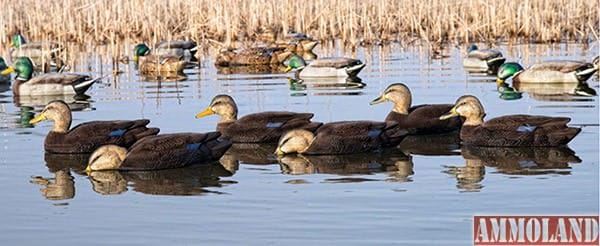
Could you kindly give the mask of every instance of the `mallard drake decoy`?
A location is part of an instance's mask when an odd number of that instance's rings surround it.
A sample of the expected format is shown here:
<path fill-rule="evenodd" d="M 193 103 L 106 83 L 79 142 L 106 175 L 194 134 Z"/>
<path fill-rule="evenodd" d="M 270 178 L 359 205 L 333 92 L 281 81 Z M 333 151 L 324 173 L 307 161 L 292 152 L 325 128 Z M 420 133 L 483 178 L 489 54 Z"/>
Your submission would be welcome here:
<path fill-rule="evenodd" d="M 565 117 L 555 117 L 531 115 L 510 115 L 498 117 L 484 122 L 485 112 L 481 103 L 475 96 L 467 95 L 459 98 L 456 102 L 454 107 L 446 114 L 439 118 L 444 119 L 458 115 L 464 117 L 465 121 L 460 131 L 460 137 L 463 144 L 481 146 L 503 146 L 507 147 L 528 146 L 558 146 L 565 145 L 573 139 L 581 130 L 581 128 L 568 127 L 566 124 L 572 119 Z"/>
<path fill-rule="evenodd" d="M 233 98 L 227 95 L 217 95 L 212 100 L 209 106 L 202 112 L 196 114 L 196 118 L 201 118 L 209 115 L 216 114 L 220 116 L 217 126 L 217 131 L 221 132 L 224 137 L 231 138 L 234 143 L 258 143 L 277 142 L 282 134 L 292 129 L 300 128 L 313 131 L 323 123 L 309 121 L 313 118 L 313 113 L 300 113 L 281 111 L 272 111 L 249 114 L 239 119 L 237 117 L 238 110 Z"/>
<path fill-rule="evenodd" d="M 10 84 L 10 78 L 11 80 L 10 74 L 0 74 L 0 84 Z M 7 69 L 8 67 L 5 62 L 5 61 L 1 56 L 0 58 L 0 71 L 3 71 Z"/>
<path fill-rule="evenodd" d="M 217 132 L 209 132 L 207 133 L 184 133 L 166 134 L 146 137 L 138 141 L 128 149 L 115 145 L 106 145 L 99 148 L 92 153 L 86 168 L 86 172 L 105 170 L 123 170 L 127 171 L 144 170 L 158 170 L 163 169 L 178 168 L 194 164 L 199 164 L 217 160 L 225 153 L 232 143 L 229 139 L 218 138 L 222 135 Z"/>
<path fill-rule="evenodd" d="M 158 134 L 159 128 L 146 128 L 149 121 L 145 119 L 133 120 L 93 121 L 82 123 L 70 129 L 72 121 L 71 111 L 68 105 L 63 101 L 57 100 L 51 102 L 34 118 L 29 121 L 31 125 L 42 121 L 49 120 L 54 122 L 53 127 L 45 138 L 44 147 L 47 152 L 54 153 L 90 153 L 102 145 L 113 144 L 125 147 L 128 147 L 144 137 Z"/>
<path fill-rule="evenodd" d="M 374 151 L 386 147 L 390 147 L 398 145 L 408 133 L 406 130 L 398 127 L 396 122 L 356 121 L 342 121 L 323 124 L 314 132 L 301 129 L 295 129 L 285 133 L 280 139 L 276 151 L 276 155 L 282 155 L 294 153 L 313 155 L 327 155 L 360 153 Z"/>
<path fill-rule="evenodd" d="M 462 120 L 458 117 L 454 117 L 440 121 L 439 117 L 448 112 L 455 105 L 449 104 L 428 104 L 411 106 L 412 100 L 412 95 L 409 88 L 404 83 L 394 83 L 387 87 L 379 97 L 369 103 L 372 105 L 388 101 L 394 102 L 394 106 L 392 110 L 385 119 L 385 121 L 393 121 L 398 122 L 399 127 L 409 130 L 410 134 L 414 135 L 429 134 L 435 134 L 453 132 L 459 130 L 462 125 Z"/>
<path fill-rule="evenodd" d="M 463 61 L 463 65 L 467 70 L 474 71 L 487 71 L 493 74 L 497 72 L 499 67 L 504 63 L 506 59 L 505 59 L 500 51 L 491 49 L 479 49 L 475 44 L 471 44 L 467 50 L 467 57 Z"/>
<path fill-rule="evenodd" d="M 85 75 L 69 73 L 47 73 L 32 77 L 33 71 L 33 64 L 30 58 L 24 57 L 18 57 L 13 65 L 1 71 L 0 74 L 5 75 L 16 72 L 17 76 L 14 83 L 12 85 L 12 91 L 15 96 L 24 95 L 29 95 L 33 96 L 40 95 L 55 95 L 74 94 L 79 95 L 83 94 L 96 82 L 100 80 L 100 78 L 95 79 Z"/>
<path fill-rule="evenodd" d="M 11 57 L 14 61 L 19 57 L 29 57 L 35 66 L 33 67 L 43 71 L 49 71 L 50 67 L 55 67 L 58 71 L 64 66 L 64 62 L 58 58 L 59 54 L 64 48 L 63 46 L 55 42 L 28 42 L 21 34 L 17 33 L 12 36 L 10 45 L 11 49 Z"/>
<path fill-rule="evenodd" d="M 195 41 L 185 40 L 173 40 L 171 41 L 162 41 L 156 44 L 152 50 L 144 43 L 137 44 L 134 48 L 134 61 L 136 61 L 141 57 L 151 55 L 162 57 L 176 57 L 187 62 L 191 61 L 195 59 L 195 55 L 198 49 L 197 43 Z"/>
<path fill-rule="evenodd" d="M 251 48 L 241 49 L 240 50 L 228 49 L 223 50 L 217 55 L 215 63 L 216 66 L 228 66 L 251 65 L 282 64 L 292 53 L 284 48 L 255 47 L 254 47 Z"/>
<path fill-rule="evenodd" d="M 161 55 L 154 54 L 150 54 L 150 48 L 145 44 L 139 44 L 134 47 L 134 61 L 138 62 L 138 67 L 141 73 L 147 75 L 159 75 L 164 73 L 171 74 L 183 74 L 183 70 L 185 69 L 187 62 L 184 60 L 182 55 L 165 54 Z"/>
<path fill-rule="evenodd" d="M 313 61 L 307 65 L 306 61 L 300 56 L 294 54 L 287 60 L 288 64 L 286 72 L 296 69 L 298 78 L 309 77 L 355 77 L 366 65 L 359 60 L 350 58 L 330 57 L 332 58 L 321 58 Z"/>
<path fill-rule="evenodd" d="M 505 80 L 512 77 L 513 83 L 578 83 L 587 81 L 598 69 L 591 63 L 576 61 L 548 61 L 546 62 L 536 64 L 527 69 L 525 69 L 517 63 L 511 62 L 503 64 L 499 69 L 497 76 L 497 85 L 502 86 Z"/>

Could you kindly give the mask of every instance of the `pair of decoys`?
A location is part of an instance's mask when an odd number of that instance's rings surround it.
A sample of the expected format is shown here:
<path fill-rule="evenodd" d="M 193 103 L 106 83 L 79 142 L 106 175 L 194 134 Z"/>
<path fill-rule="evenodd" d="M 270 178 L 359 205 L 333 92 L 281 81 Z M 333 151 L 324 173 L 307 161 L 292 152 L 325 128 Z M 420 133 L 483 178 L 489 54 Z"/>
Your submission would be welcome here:
<path fill-rule="evenodd" d="M 562 84 L 561 92 L 564 91 L 570 94 L 589 96 L 593 96 L 597 93 L 588 87 L 586 81 L 594 74 L 598 72 L 598 63 L 599 57 L 596 57 L 591 63 L 587 62 L 562 60 L 537 63 L 526 69 L 519 64 L 514 62 L 504 63 L 506 59 L 502 55 L 500 51 L 492 49 L 478 49 L 477 45 L 472 44 L 467 51 L 467 57 L 464 58 L 463 65 L 468 71 L 486 71 L 491 74 L 495 74 L 498 89 L 501 93 L 501 97 L 509 99 L 514 98 L 520 98 L 520 91 L 526 91 L 534 85 L 537 91 L 541 88 L 553 86 L 557 84 Z M 512 77 L 512 87 L 504 81 Z"/>

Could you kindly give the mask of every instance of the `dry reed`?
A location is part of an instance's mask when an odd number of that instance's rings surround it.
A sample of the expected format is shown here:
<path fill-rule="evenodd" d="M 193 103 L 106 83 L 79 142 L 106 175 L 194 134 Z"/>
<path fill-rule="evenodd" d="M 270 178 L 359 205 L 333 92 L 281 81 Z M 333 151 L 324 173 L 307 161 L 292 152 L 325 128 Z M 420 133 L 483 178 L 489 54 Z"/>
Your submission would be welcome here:
<path fill-rule="evenodd" d="M 409 0 L 316 0 L 312 1 L 272 0 L 168 0 L 164 1 L 144 0 L 70 0 L 41 2 L 37 0 L 22 0 L 18 1 L 6 1 L 0 20 L 0 34 L 2 45 L 6 45 L 12 32 L 20 31 L 31 40 L 49 40 L 87 44 L 112 44 L 128 39 L 153 43 L 160 40 L 177 38 L 192 39 L 205 44 L 217 43 L 227 45 L 233 41 L 252 40 L 257 32 L 267 29 L 282 33 L 292 30 L 304 32 L 321 41 L 339 39 L 346 44 L 354 45 L 393 42 L 408 43 L 417 39 L 439 43 L 463 43 L 477 41 L 519 40 L 525 42 L 555 42 L 569 40 L 588 42 L 592 39 L 598 40 L 599 1 L 593 0 Z"/>

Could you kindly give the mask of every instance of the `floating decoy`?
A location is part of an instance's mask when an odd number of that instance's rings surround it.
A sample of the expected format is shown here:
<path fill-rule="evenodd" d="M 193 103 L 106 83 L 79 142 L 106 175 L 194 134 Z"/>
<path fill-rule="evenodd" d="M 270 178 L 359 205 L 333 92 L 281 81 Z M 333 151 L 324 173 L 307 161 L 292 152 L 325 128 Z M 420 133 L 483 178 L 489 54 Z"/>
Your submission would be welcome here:
<path fill-rule="evenodd" d="M 306 52 L 311 52 L 318 43 L 318 41 L 310 38 L 304 33 L 293 32 L 289 32 L 281 39 L 277 39 L 275 32 L 269 29 L 268 29 L 263 32 L 257 36 L 258 41 L 268 44 L 269 47 L 285 48 L 289 51 L 301 53 Z"/>
<path fill-rule="evenodd" d="M 126 171 L 147 170 L 157 170 L 183 167 L 194 164 L 200 164 L 213 161 L 217 161 L 227 150 L 231 146 L 232 142 L 228 139 L 219 138 L 221 134 L 217 132 L 210 132 L 206 133 L 184 133 L 166 134 L 146 137 L 138 141 L 132 146 L 129 149 L 115 145 L 106 145 L 101 147 L 94 151 L 89 160 L 86 172 L 105 170 L 122 170 Z"/>
<path fill-rule="evenodd" d="M 406 130 L 398 127 L 396 122 L 355 121 L 339 121 L 325 124 L 318 128 L 314 133 L 310 131 L 299 129 L 292 130 L 286 133 L 280 138 L 275 154 L 280 155 L 295 153 L 310 155 L 324 155 L 347 154 L 375 151 L 387 147 L 392 147 L 398 145 L 408 133 Z"/>
<path fill-rule="evenodd" d="M 356 59 L 340 57 L 320 58 L 313 61 L 307 65 L 306 61 L 300 56 L 293 54 L 287 61 L 288 63 L 286 72 L 296 70 L 298 78 L 313 77 L 354 77 L 364 68 L 366 64 L 362 63 L 362 61 Z"/>
<path fill-rule="evenodd" d="M 63 46 L 55 42 L 27 42 L 23 35 L 16 33 L 12 37 L 10 45 L 12 51 L 10 51 L 12 60 L 15 60 L 19 57 L 29 57 L 32 61 L 36 69 L 46 72 L 50 70 L 51 67 L 55 67 L 57 71 L 61 70 L 65 65 L 63 61 L 59 57 L 59 53 L 64 49 Z"/>
<path fill-rule="evenodd" d="M 173 40 L 171 41 L 162 41 L 156 44 L 152 50 L 144 43 L 137 44 L 134 48 L 134 60 L 136 61 L 140 58 L 144 56 L 152 55 L 162 57 L 177 57 L 188 62 L 195 60 L 195 55 L 198 49 L 197 43 L 195 41 L 187 40 Z"/>
<path fill-rule="evenodd" d="M 255 65 L 282 64 L 292 53 L 284 48 L 255 47 L 254 47 L 250 48 L 242 49 L 239 50 L 231 49 L 226 49 L 221 51 L 217 56 L 215 64 L 217 66 L 234 66 Z"/>
<path fill-rule="evenodd" d="M 506 79 L 513 77 L 512 78 L 513 83 L 578 83 L 587 81 L 598 69 L 592 63 L 575 61 L 549 61 L 536 64 L 527 69 L 525 69 L 517 63 L 511 62 L 503 64 L 499 69 L 497 76 L 497 85 L 502 86 Z"/>
<path fill-rule="evenodd" d="M 93 121 L 82 123 L 70 129 L 72 121 L 71 111 L 68 105 L 63 101 L 57 100 L 51 102 L 34 118 L 29 121 L 31 125 L 46 120 L 50 120 L 54 122 L 53 127 L 45 138 L 44 147 L 47 152 L 54 153 L 90 153 L 102 145 L 113 144 L 125 147 L 129 147 L 139 140 L 145 137 L 158 134 L 159 128 L 147 128 L 146 126 L 150 121 L 145 119 L 133 120 Z"/>
<path fill-rule="evenodd" d="M 573 139 L 581 130 L 581 128 L 569 127 L 566 125 L 571 119 L 567 117 L 556 117 L 529 115 L 510 115 L 498 117 L 484 122 L 485 111 L 480 101 L 475 96 L 467 95 L 459 98 L 456 102 L 454 107 L 446 114 L 440 117 L 440 119 L 445 119 L 456 116 L 464 117 L 465 121 L 460 131 L 460 137 L 463 144 L 481 146 L 503 146 L 507 147 L 528 146 L 558 146 L 565 145 Z"/>
<path fill-rule="evenodd" d="M 13 65 L 1 71 L 0 74 L 5 75 L 15 72 L 17 76 L 14 83 L 12 85 L 12 91 L 15 96 L 26 95 L 36 96 L 39 95 L 58 95 L 71 94 L 82 95 L 96 82 L 100 80 L 100 78 L 95 79 L 89 76 L 85 75 L 69 73 L 49 73 L 43 74 L 33 77 L 33 64 L 30 58 L 24 57 L 18 57 Z"/>
<path fill-rule="evenodd" d="M 277 142 L 283 133 L 293 129 L 300 128 L 313 131 L 323 123 L 315 122 L 311 122 L 312 113 L 300 113 L 281 111 L 274 111 L 255 113 L 247 115 L 239 119 L 237 117 L 238 110 L 235 102 L 232 97 L 225 95 L 217 95 L 212 100 L 209 106 L 203 111 L 197 114 L 195 118 L 201 118 L 209 115 L 216 114 L 220 116 L 217 126 L 217 131 L 221 132 L 224 137 L 231 138 L 234 143 L 252 143 Z"/>
<path fill-rule="evenodd" d="M 492 74 L 497 73 L 498 69 L 506 60 L 500 51 L 492 49 L 479 49 L 475 44 L 471 44 L 467 50 L 467 57 L 463 59 L 463 66 L 466 70 L 471 71 L 486 71 Z"/>
<path fill-rule="evenodd" d="M 134 60 L 138 63 L 138 67 L 141 73 L 147 75 L 159 75 L 164 73 L 173 74 L 183 74 L 183 70 L 185 69 L 187 62 L 183 59 L 183 55 L 174 55 L 169 52 L 164 52 L 167 54 L 160 55 L 154 54 L 150 54 L 150 48 L 145 44 L 139 44 L 134 47 Z M 182 54 L 184 49 L 181 49 Z"/>
<path fill-rule="evenodd" d="M 392 110 L 385 119 L 385 121 L 393 121 L 398 122 L 399 127 L 409 130 L 411 135 L 432 134 L 447 133 L 456 131 L 461 128 L 462 122 L 461 117 L 454 117 L 440 121 L 439 117 L 443 115 L 453 108 L 454 104 L 427 104 L 412 106 L 412 95 L 409 88 L 404 83 L 395 83 L 388 86 L 379 97 L 370 102 L 371 105 L 389 101 L 395 104 Z"/>

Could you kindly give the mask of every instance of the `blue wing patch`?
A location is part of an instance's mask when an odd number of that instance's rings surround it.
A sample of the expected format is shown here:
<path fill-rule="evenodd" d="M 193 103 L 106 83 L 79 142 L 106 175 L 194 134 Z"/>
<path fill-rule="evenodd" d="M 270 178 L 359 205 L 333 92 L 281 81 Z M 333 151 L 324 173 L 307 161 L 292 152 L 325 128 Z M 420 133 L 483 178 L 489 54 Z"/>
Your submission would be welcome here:
<path fill-rule="evenodd" d="M 277 128 L 282 126 L 283 124 L 283 122 L 268 122 L 266 125 L 267 128 Z"/>
<path fill-rule="evenodd" d="M 123 136 L 126 131 L 126 129 L 116 129 L 118 130 L 114 130 L 109 133 L 109 136 L 112 137 L 119 137 Z"/>
<path fill-rule="evenodd" d="M 368 133 L 368 137 L 378 137 L 381 133 L 382 131 L 378 129 L 373 129 L 375 130 L 369 130 Z"/>
<path fill-rule="evenodd" d="M 203 144 L 201 143 L 191 143 L 193 144 L 188 144 L 186 145 L 186 149 L 189 151 L 191 151 L 199 149 L 199 147 Z"/>
<path fill-rule="evenodd" d="M 517 131 L 522 132 L 532 132 L 538 127 L 526 124 L 524 125 L 522 125 L 517 128 Z"/>

